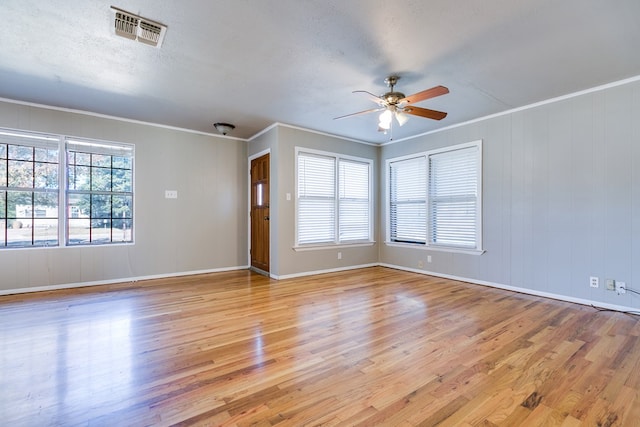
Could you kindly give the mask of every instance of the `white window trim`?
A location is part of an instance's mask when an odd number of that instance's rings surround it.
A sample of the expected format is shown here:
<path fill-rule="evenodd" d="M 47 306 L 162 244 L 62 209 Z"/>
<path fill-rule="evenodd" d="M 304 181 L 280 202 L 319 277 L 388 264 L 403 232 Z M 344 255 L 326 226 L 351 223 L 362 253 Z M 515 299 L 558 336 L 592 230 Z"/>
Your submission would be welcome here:
<path fill-rule="evenodd" d="M 387 159 L 385 162 L 385 213 L 386 217 L 385 226 L 385 236 L 384 245 L 391 247 L 411 248 L 432 251 L 469 254 L 474 255 L 480 255 L 486 252 L 483 248 L 482 231 L 482 212 L 483 208 L 482 197 L 483 193 L 482 176 L 483 164 L 482 145 L 483 139 L 474 141 L 406 155 Z M 425 157 L 427 161 L 427 168 L 429 156 L 440 153 L 473 147 L 477 146 L 479 150 L 477 175 L 478 193 L 476 219 L 476 248 L 468 248 L 449 246 L 429 243 L 429 239 L 424 243 L 414 243 L 396 242 L 391 240 L 390 212 L 391 202 L 390 197 L 391 185 L 389 172 L 391 163 L 404 160 L 420 157 Z M 425 225 L 428 231 L 429 216 L 427 214 L 427 222 Z M 427 207 L 429 202 L 429 195 L 427 191 Z M 428 180 L 426 184 L 428 187 Z"/>
<path fill-rule="evenodd" d="M 373 169 L 374 163 L 372 159 L 358 157 L 296 146 L 294 150 L 294 168 L 295 180 L 294 185 L 295 191 L 294 195 L 295 202 L 294 211 L 295 231 L 294 242 L 292 249 L 296 251 L 305 251 L 329 249 L 339 247 L 347 247 L 370 246 L 374 245 L 375 241 L 373 240 L 375 219 L 374 203 L 373 196 L 374 182 L 373 184 L 374 173 Z M 336 234 L 334 242 L 311 243 L 307 244 L 299 244 L 298 229 L 298 156 L 300 152 L 315 155 L 331 157 L 335 158 L 336 168 L 336 172 L 339 160 L 348 160 L 369 164 L 369 186 L 368 190 L 369 204 L 369 239 L 343 242 L 339 241 L 338 225 L 339 217 L 338 211 L 336 210 L 335 226 Z M 338 180 L 336 179 L 335 183 L 336 189 L 336 201 L 339 197 Z"/>

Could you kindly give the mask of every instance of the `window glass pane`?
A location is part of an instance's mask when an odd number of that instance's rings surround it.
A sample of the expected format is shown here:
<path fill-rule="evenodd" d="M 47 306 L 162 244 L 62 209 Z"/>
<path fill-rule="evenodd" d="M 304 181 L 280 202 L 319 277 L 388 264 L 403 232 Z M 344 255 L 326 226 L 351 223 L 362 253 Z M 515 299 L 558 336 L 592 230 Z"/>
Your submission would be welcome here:
<path fill-rule="evenodd" d="M 33 192 L 13 191 L 7 191 L 7 218 L 23 218 L 31 216 L 31 212 L 33 200 Z"/>
<path fill-rule="evenodd" d="M 90 211 L 90 195 L 86 194 L 70 194 L 68 197 L 68 216 L 75 219 L 84 218 L 88 219 Z"/>
<path fill-rule="evenodd" d="M 8 175 L 9 173 L 8 186 L 10 187 L 33 188 L 33 162 L 10 160 L 8 162 Z"/>
<path fill-rule="evenodd" d="M 91 219 L 103 218 L 101 219 L 111 218 L 111 196 L 99 195 L 91 195 Z"/>
<path fill-rule="evenodd" d="M 93 167 L 91 170 L 91 180 L 92 178 L 91 187 L 91 191 L 111 191 L 111 169 L 107 168 L 103 168 Z"/>
<path fill-rule="evenodd" d="M 5 144 L 0 144 L 0 159 L 6 159 L 7 157 L 7 145 Z"/>
<path fill-rule="evenodd" d="M 15 160 L 20 160 L 33 161 L 33 156 L 34 148 L 29 146 L 9 145 L 8 148 L 8 158 Z"/>
<path fill-rule="evenodd" d="M 0 247 L 4 247 L 6 245 L 5 234 L 6 229 L 7 225 L 6 212 L 6 195 L 7 195 L 6 191 L 0 191 Z"/>
<path fill-rule="evenodd" d="M 68 155 L 74 159 L 68 163 L 71 164 L 86 166 L 90 166 L 91 164 L 91 158 L 90 154 L 86 153 L 78 152 L 70 152 Z"/>
<path fill-rule="evenodd" d="M 126 218 L 128 219 L 132 218 L 132 196 L 113 195 L 112 200 L 113 218 L 115 219 L 119 218 L 122 219 Z"/>
<path fill-rule="evenodd" d="M 57 219 L 36 219 L 33 220 L 33 244 L 37 246 L 54 246 L 58 244 L 58 223 Z"/>
<path fill-rule="evenodd" d="M 58 149 L 35 147 L 35 161 L 55 163 L 58 163 Z"/>
<path fill-rule="evenodd" d="M 114 168 L 123 169 L 132 169 L 132 164 L 131 160 L 133 160 L 129 157 L 115 156 L 113 156 L 113 166 Z"/>
<path fill-rule="evenodd" d="M 115 192 L 132 192 L 132 170 L 114 169 L 112 174 L 113 180 L 113 186 L 112 190 Z"/>
<path fill-rule="evenodd" d="M 92 154 L 92 161 L 91 165 L 95 167 L 105 167 L 110 168 L 111 166 L 111 156 L 108 155 Z"/>
<path fill-rule="evenodd" d="M 7 186 L 7 161 L 3 159 L 0 159 L 0 186 L 4 187 Z"/>
<path fill-rule="evenodd" d="M 35 178 L 34 187 L 42 189 L 54 189 L 58 188 L 58 164 L 50 163 L 35 163 Z"/>
<path fill-rule="evenodd" d="M 82 166 L 76 166 L 68 168 L 68 189 L 73 190 L 88 191 L 90 188 L 90 174 L 91 170 L 90 167 Z"/>
<path fill-rule="evenodd" d="M 58 193 L 39 193 L 34 193 L 34 217 L 39 218 L 51 218 L 58 219 Z"/>
<path fill-rule="evenodd" d="M 9 220 L 8 223 L 6 243 L 6 247 L 19 247 L 32 246 L 33 238 L 31 224 L 22 219 L 23 220 Z"/>
<path fill-rule="evenodd" d="M 91 223 L 91 243 L 107 243 L 111 242 L 111 220 L 107 219 L 102 219 L 98 220 L 94 219 Z"/>

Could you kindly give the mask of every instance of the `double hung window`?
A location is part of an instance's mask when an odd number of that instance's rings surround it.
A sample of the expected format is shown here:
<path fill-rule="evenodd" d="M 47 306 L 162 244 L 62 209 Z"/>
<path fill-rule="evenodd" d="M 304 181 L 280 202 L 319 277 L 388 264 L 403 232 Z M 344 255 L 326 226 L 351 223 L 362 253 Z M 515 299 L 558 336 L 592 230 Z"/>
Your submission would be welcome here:
<path fill-rule="evenodd" d="M 0 130 L 0 234 L 0 247 L 49 246 L 58 246 L 59 214 L 59 137 L 53 136 Z"/>
<path fill-rule="evenodd" d="M 69 138 L 59 136 L 0 129 L 0 248 L 13 248 L 57 246 L 62 242 L 66 245 L 77 245 L 133 242 L 133 145 Z"/>
<path fill-rule="evenodd" d="M 481 250 L 481 141 L 390 160 L 388 164 L 388 242 L 420 244 L 427 246 L 469 250 Z"/>
<path fill-rule="evenodd" d="M 297 205 L 296 214 L 297 246 L 306 245 L 341 244 L 367 241 L 371 241 L 371 160 L 350 158 L 334 154 L 296 149 Z"/>
<path fill-rule="evenodd" d="M 66 202 L 69 214 L 67 221 L 67 244 L 71 245 L 120 242 L 132 242 L 133 200 L 133 154 L 131 146 L 116 144 L 107 144 L 84 140 L 71 140 L 67 140 L 67 195 Z"/>

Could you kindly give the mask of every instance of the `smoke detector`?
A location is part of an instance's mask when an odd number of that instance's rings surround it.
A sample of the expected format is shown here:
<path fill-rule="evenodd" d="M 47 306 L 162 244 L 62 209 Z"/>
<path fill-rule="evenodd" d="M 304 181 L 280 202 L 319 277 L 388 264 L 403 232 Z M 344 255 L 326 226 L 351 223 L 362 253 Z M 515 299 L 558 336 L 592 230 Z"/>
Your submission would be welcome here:
<path fill-rule="evenodd" d="M 113 28 L 116 35 L 141 42 L 159 48 L 162 44 L 167 27 L 159 23 L 112 6 L 111 9 L 113 12 Z"/>

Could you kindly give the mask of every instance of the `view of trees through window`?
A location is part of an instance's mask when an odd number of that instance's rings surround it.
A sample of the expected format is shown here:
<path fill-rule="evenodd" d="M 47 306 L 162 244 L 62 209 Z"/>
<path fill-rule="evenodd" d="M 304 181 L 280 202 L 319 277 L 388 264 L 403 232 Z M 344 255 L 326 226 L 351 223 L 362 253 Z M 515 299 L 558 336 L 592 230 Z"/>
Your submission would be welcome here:
<path fill-rule="evenodd" d="M 126 242 L 133 242 L 133 146 L 122 144 L 84 140 L 80 141 L 53 135 L 45 135 L 0 129 L 0 248 L 58 246 L 62 237 L 67 245 L 75 245 Z M 62 164 L 60 160 L 60 152 L 65 153 Z"/>
<path fill-rule="evenodd" d="M 68 150 L 67 155 L 67 187 L 68 197 L 67 204 L 69 212 L 68 223 L 68 244 L 72 245 L 88 242 L 112 242 L 117 241 L 128 242 L 132 240 L 131 228 L 133 199 L 132 192 L 132 157 L 126 156 L 94 153 Z"/>
<path fill-rule="evenodd" d="M 27 140 L 25 145 L 20 145 L 0 142 L 0 226 L 2 230 L 1 246 L 45 246 L 58 245 L 58 147 L 44 142 L 38 145 L 39 140 L 31 141 Z"/>

